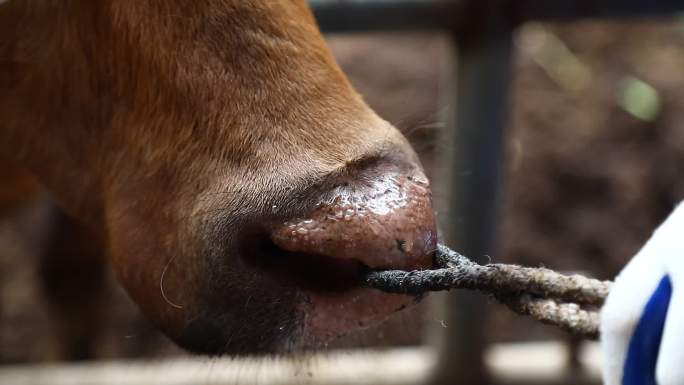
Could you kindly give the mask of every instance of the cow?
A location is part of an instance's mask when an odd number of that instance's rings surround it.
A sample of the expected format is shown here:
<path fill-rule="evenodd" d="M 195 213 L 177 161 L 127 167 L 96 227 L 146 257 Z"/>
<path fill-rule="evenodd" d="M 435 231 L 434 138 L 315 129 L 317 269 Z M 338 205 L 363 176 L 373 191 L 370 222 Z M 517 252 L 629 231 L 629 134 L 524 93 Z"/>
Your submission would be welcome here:
<path fill-rule="evenodd" d="M 0 137 L 3 188 L 1 208 L 27 198 L 39 185 L 54 195 L 60 210 L 42 270 L 49 298 L 61 311 L 76 355 L 88 352 L 89 335 L 84 307 L 98 302 L 104 263 L 110 263 L 116 277 L 145 316 L 180 346 L 192 352 L 212 354 L 268 353 L 315 347 L 345 333 L 376 324 L 417 300 L 411 296 L 385 294 L 361 286 L 362 273 L 372 269 L 429 269 L 437 237 L 429 182 L 414 151 L 396 128 L 376 115 L 353 89 L 331 55 L 305 0 L 11 0 L 0 3 Z"/>

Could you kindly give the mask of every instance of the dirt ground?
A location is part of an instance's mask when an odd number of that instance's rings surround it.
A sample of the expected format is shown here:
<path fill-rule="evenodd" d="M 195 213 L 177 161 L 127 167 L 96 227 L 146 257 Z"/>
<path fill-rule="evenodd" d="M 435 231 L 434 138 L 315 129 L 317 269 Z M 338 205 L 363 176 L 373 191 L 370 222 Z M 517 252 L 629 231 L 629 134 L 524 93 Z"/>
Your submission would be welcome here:
<path fill-rule="evenodd" d="M 506 185 L 501 212 L 499 251 L 492 260 L 583 272 L 602 278 L 611 278 L 637 249 L 678 200 L 684 198 L 684 125 L 684 57 L 684 23 L 670 21 L 629 23 L 586 22 L 560 25 L 527 25 L 518 32 L 510 124 L 507 133 Z M 450 68 L 446 37 L 422 34 L 382 35 L 329 36 L 334 53 L 358 90 L 379 114 L 402 129 L 420 152 L 427 168 L 432 170 L 437 131 L 443 129 L 442 118 L 446 105 L 443 95 L 449 81 L 444 72 Z M 0 363 L 52 360 L 59 354 L 49 317 L 36 277 L 36 263 L 47 207 L 39 202 L 0 221 Z M 154 356 L 183 354 L 141 318 L 134 306 L 119 287 L 112 283 L 109 295 L 101 300 L 111 308 L 100 344 L 100 358 Z M 423 325 L 439 325 L 421 306 L 378 329 L 341 341 L 338 345 L 413 343 L 419 339 Z M 546 327 L 539 327 L 492 305 L 491 340 L 538 338 L 558 335 Z M 629 113 L 620 101 L 626 85 L 635 84 L 634 78 L 656 90 L 657 107 L 646 119 Z M 566 60 L 549 60 L 549 51 Z"/>

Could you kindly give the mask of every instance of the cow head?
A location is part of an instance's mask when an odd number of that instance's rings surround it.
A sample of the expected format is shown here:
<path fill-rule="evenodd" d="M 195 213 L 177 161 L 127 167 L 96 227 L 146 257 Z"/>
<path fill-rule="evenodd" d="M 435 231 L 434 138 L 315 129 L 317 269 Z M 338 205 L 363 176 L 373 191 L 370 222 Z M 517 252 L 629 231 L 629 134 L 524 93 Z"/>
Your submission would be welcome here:
<path fill-rule="evenodd" d="M 414 301 L 411 297 L 385 294 L 358 287 L 362 271 L 371 268 L 415 269 L 429 266 L 436 239 L 429 186 L 416 156 L 401 134 L 367 107 L 343 75 L 328 50 L 304 1 L 283 0 L 265 1 L 22 1 L 0 4 L 0 62 L 8 76 L 0 93 L 1 128 L 8 147 L 14 149 L 15 158 L 56 194 L 66 209 L 105 235 L 116 276 L 149 319 L 155 321 L 171 338 L 190 350 L 210 353 L 276 351 L 316 344 L 337 335 L 375 323 Z"/>

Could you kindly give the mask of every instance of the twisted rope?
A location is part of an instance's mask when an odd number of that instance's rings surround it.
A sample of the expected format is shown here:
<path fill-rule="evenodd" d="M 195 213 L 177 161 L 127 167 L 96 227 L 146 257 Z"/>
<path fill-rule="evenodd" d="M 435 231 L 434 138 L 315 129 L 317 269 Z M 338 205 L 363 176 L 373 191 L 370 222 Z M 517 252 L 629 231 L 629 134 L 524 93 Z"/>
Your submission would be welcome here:
<path fill-rule="evenodd" d="M 490 295 L 499 302 L 505 305 L 518 314 L 530 316 L 543 323 L 553 325 L 572 333 L 594 339 L 598 337 L 599 317 L 598 310 L 609 293 L 612 282 L 592 279 L 579 275 L 564 275 L 546 268 L 532 268 L 506 264 L 492 264 L 480 265 L 441 244 L 437 248 L 434 258 L 436 269 L 407 271 L 393 270 L 373 271 L 365 276 L 365 285 L 391 293 L 416 295 L 429 291 L 439 291 L 457 289 L 477 290 Z"/>

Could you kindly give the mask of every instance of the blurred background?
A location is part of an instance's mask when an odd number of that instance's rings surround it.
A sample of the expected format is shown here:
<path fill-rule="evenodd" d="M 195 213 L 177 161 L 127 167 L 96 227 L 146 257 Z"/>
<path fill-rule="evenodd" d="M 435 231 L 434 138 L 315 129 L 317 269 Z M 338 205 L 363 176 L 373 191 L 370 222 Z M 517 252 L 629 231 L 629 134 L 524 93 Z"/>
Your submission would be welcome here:
<path fill-rule="evenodd" d="M 603 279 L 611 279 L 684 195 L 684 16 L 673 15 L 658 20 L 527 22 L 515 28 L 513 35 L 509 111 L 505 121 L 502 159 L 495 146 L 490 157 L 502 165 L 495 243 L 474 258 L 578 272 Z M 444 138 L 452 124 L 454 74 L 459 58 L 452 48 L 454 36 L 446 32 L 403 32 L 330 33 L 325 35 L 335 56 L 358 91 L 380 115 L 401 129 L 414 145 L 435 184 L 445 184 L 444 172 L 439 167 L 440 154 L 454 150 Z M 33 363 L 59 360 L 60 352 L 37 278 L 37 265 L 45 226 L 50 216 L 50 203 L 34 200 L 0 219 L 0 364 Z M 179 356 L 184 354 L 144 320 L 119 286 L 110 279 L 108 296 L 102 300 L 109 310 L 97 354 L 99 359 Z M 428 330 L 455 328 L 441 312 L 428 309 L 437 301 L 428 301 L 379 327 L 338 341 L 330 348 L 412 346 L 424 344 L 435 336 Z M 572 352 L 577 343 L 563 333 L 518 316 L 483 297 L 476 298 L 482 305 L 482 345 L 505 342 L 562 340 Z M 441 221 L 459 214 L 449 210 L 448 189 L 435 191 Z M 467 172 L 451 183 L 470 183 Z"/>

